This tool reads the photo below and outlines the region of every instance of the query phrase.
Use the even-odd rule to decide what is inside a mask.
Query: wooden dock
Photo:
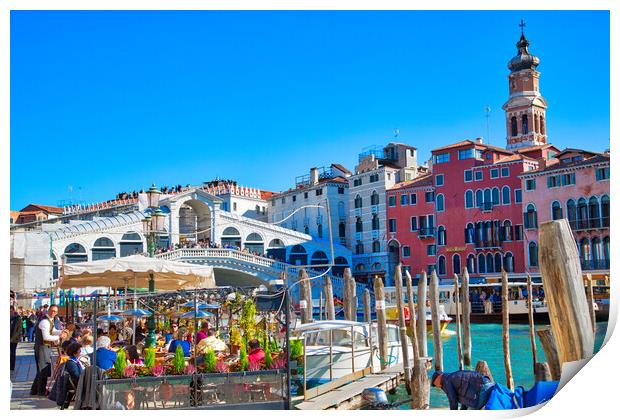
[[[364,376],[338,388],[329,391],[321,395],[306,400],[296,405],[295,408],[301,410],[326,410],[335,409],[339,410],[354,409],[360,408],[362,404],[362,391],[367,388],[376,387],[389,391],[395,388],[404,381],[403,365],[399,364],[387,368],[380,372]]]

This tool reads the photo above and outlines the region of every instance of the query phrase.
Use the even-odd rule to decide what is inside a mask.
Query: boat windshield
[[[308,345],[324,345],[328,346],[330,343],[330,330],[332,334],[332,346],[344,346],[351,347],[351,329],[333,329],[329,330],[307,333],[307,341]],[[356,347],[360,347],[367,346],[366,337],[359,331],[355,331],[355,343]]]

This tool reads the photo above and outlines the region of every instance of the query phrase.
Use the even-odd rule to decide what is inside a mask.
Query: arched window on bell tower
[[[546,135],[546,130],[544,116],[541,115],[540,118],[540,132],[542,135]]]
[[[522,117],[522,134],[528,134],[529,132],[528,122],[528,118],[527,114],[523,114]]]
[[[514,115],[511,119],[511,136],[513,136],[513,137],[518,135],[517,119]]]
[[[537,114],[535,114],[534,117],[534,124],[533,131],[536,133],[540,133],[540,116]]]

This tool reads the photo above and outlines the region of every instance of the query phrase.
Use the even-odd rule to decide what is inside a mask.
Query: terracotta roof
[[[269,191],[260,190],[261,199],[266,200],[270,198],[271,197],[276,194],[276,193]]]
[[[559,152],[556,156],[556,158],[559,158],[563,155],[570,153],[574,153],[590,155],[590,156],[601,155],[601,153],[593,152],[582,149],[570,148],[566,148]]]
[[[431,186],[433,185],[432,174],[426,174],[413,179],[413,180],[401,182],[396,184],[392,187],[388,189],[388,191],[400,189],[405,188],[411,188]]]
[[[525,159],[536,160],[529,157],[517,153],[504,157],[500,159],[493,163],[496,164],[505,163]]]
[[[579,168],[577,167],[587,166],[598,163],[610,162],[610,156],[606,154],[597,154],[589,158],[584,159],[580,161],[564,162],[558,161],[558,163],[548,166],[545,168],[534,171],[525,172],[523,175],[536,175],[548,172],[550,172],[562,169]]]
[[[35,204],[29,204],[28,206],[24,207],[24,209],[29,207],[31,206],[36,207],[48,213],[63,214],[63,209],[60,207],[50,206]]]
[[[474,142],[475,141],[469,140],[466,140],[462,141],[445,146],[432,150],[432,152],[433,152],[454,148],[469,145],[477,145],[481,146],[482,144]]]
[[[347,174],[353,174],[350,171],[343,166],[339,164],[335,163],[332,163],[331,167],[332,166],[341,171]]]
[[[516,152],[521,153],[525,153],[533,151],[546,149],[550,148],[554,148],[558,151],[560,150],[552,144],[543,144],[545,145],[529,146],[515,149]]]

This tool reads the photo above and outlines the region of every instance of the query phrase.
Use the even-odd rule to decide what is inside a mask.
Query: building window
[[[522,202],[522,193],[521,189],[516,189],[514,190],[515,198],[515,203],[517,204]]]
[[[372,230],[379,230],[380,228],[379,218],[377,214],[373,214],[372,219]]]
[[[296,197],[294,194],[292,197],[292,202],[296,202]]]
[[[318,224],[317,227],[317,233],[319,238],[322,238],[323,237],[323,233],[322,224]]]
[[[356,254],[364,254],[364,244],[362,242],[358,242],[357,244],[356,242],[355,250]]]
[[[481,273],[486,273],[486,262],[485,257],[483,254],[479,254],[478,257],[478,272]]]
[[[472,149],[460,150],[459,149],[458,155],[458,159],[461,160],[472,158],[474,158],[474,148],[470,148]]]
[[[434,245],[427,245],[427,256],[432,256],[436,255],[436,246]]]
[[[410,220],[411,231],[416,231],[418,227],[417,226],[417,217],[413,216]]]
[[[92,250],[92,261],[102,260],[107,259],[116,258],[116,249],[114,243],[110,239],[105,237],[101,237],[95,241]]]
[[[401,206],[405,206],[408,205],[408,196],[407,194],[404,194],[400,195],[400,204]]]
[[[341,194],[345,194],[344,193],[345,188],[343,187],[338,187],[337,192],[337,193],[343,195]]]
[[[525,114],[523,115],[522,116],[522,134],[526,134],[529,133],[528,118],[529,117]]]
[[[498,168],[494,168],[490,170],[490,175],[491,179],[499,178],[499,170]]]
[[[473,179],[473,174],[472,170],[465,170],[464,173],[464,181],[467,182],[471,182]]]
[[[435,196],[433,191],[429,191],[425,193],[425,201],[426,203],[430,203],[434,202],[434,200]]]
[[[357,217],[356,220],[356,232],[361,233],[359,232],[363,232],[363,225],[362,221],[360,217]]]
[[[372,251],[373,253],[377,253],[380,252],[380,242],[376,240],[372,242]]]
[[[548,188],[553,188],[561,186],[561,176],[559,175],[556,175],[552,176],[548,176],[547,179]]]
[[[525,182],[525,190],[528,191],[532,191],[536,189],[536,179],[527,179]]]
[[[445,163],[449,162],[450,158],[450,154],[448,153],[442,153],[444,154],[434,155],[433,157],[434,164]]]
[[[379,195],[376,191],[372,191],[374,192],[371,195],[371,205],[378,205],[379,203]]]
[[[474,196],[473,191],[469,190],[468,189],[465,193],[465,208],[473,208],[474,206],[474,202],[473,204],[474,198]]]
[[[533,267],[537,267],[538,265],[538,247],[536,242],[530,242],[528,246],[528,250],[529,266]]]
[[[411,194],[410,195],[410,204],[412,205],[416,205],[417,203],[417,194],[413,193]]]
[[[304,199],[308,199],[308,192],[304,192]]]
[[[562,219],[562,209],[561,205],[558,201],[554,201],[552,204],[552,218],[553,220],[557,220]]]
[[[514,137],[518,135],[517,119],[514,115],[511,119],[511,136]]]
[[[502,204],[505,205],[509,205],[510,203],[510,189],[508,186],[504,186],[502,189]]]
[[[452,264],[453,268],[453,273],[456,274],[460,274],[461,270],[461,267],[460,258],[459,254],[454,254],[453,256],[453,260]]]
[[[438,174],[440,175],[436,175],[436,186],[443,186],[444,184],[444,175],[442,174]]]
[[[574,185],[575,183],[575,173],[570,173],[568,174],[563,174],[562,177],[562,185],[566,186],[567,185]]]
[[[378,182],[379,180],[379,174],[373,174],[369,176],[369,182]]]
[[[438,260],[438,274],[441,275],[445,275],[446,273],[446,265],[445,256],[440,256]]]
[[[597,181],[606,180],[610,179],[610,167],[607,167],[603,168],[597,168],[596,171],[596,179]]]
[[[318,196],[322,195],[322,189],[316,189],[315,191],[315,195]]]
[[[342,222],[340,222],[339,225],[339,237],[342,238],[346,237],[346,223]]]
[[[520,241],[523,240],[523,226],[521,225],[515,225],[514,228],[514,237],[516,241]]]
[[[610,201],[609,196],[605,195],[604,194],[601,198],[601,206],[602,226],[605,227],[609,227],[610,221]]]
[[[467,244],[474,243],[475,229],[473,224],[472,223],[468,223],[465,229],[465,243]]]
[[[502,167],[501,170],[501,177],[508,177],[510,174],[509,167]]]
[[[363,204],[363,203],[362,199],[360,195],[356,195],[355,199],[354,200],[354,206],[357,210],[357,208],[362,208]]]
[[[281,200],[281,204],[285,204],[286,201],[284,196],[283,198],[282,196]],[[236,211],[236,208],[235,209]]]
[[[389,196],[388,199],[388,206],[391,207],[395,207],[396,205],[396,196]]]
[[[391,233],[395,233],[396,231],[396,219],[389,219],[389,232]]]
[[[444,196],[443,194],[439,194],[438,196],[437,194],[436,207],[436,211],[439,212],[443,212],[445,209]]]
[[[481,190],[477,190],[475,194],[476,203],[476,207],[481,208],[482,208],[484,200],[483,195],[483,191]]]
[[[446,230],[444,226],[440,226],[438,227],[437,236],[437,245],[440,246],[445,246],[446,244]]]
[[[304,232],[305,234],[309,234],[309,228],[306,224],[304,227]]]
[[[504,257],[503,260],[503,267],[506,272],[514,272],[514,258],[512,253],[511,252],[507,252]]]
[[[483,175],[482,171],[475,171],[474,176],[476,181],[481,181],[483,179]]]
[[[476,273],[476,260],[473,254],[469,254],[467,258],[467,269],[469,273]]]
[[[526,212],[524,214],[525,229],[530,229],[537,228],[537,215],[535,207],[533,204],[528,204],[526,208]]]
[[[402,254],[403,258],[407,258],[410,257],[410,247],[408,246],[403,246],[402,249]]]
[[[492,190],[492,202],[494,206],[499,205],[500,203],[500,195],[499,188],[495,187]]]
[[[362,177],[358,177],[360,178],[354,179],[353,184],[355,187],[363,185],[362,184]]]

